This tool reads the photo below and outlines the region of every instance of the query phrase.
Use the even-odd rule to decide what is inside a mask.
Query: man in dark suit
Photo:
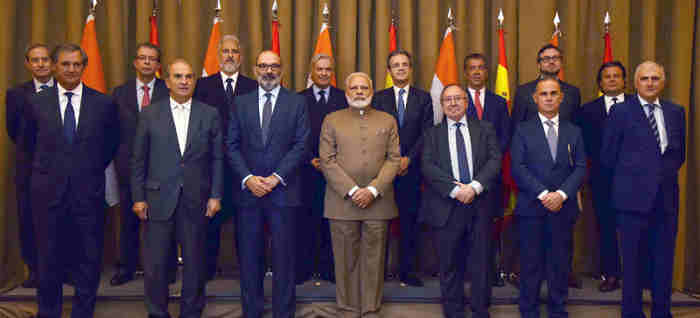
[[[241,56],[239,39],[233,35],[224,35],[218,45],[217,55],[220,66],[220,72],[201,78],[197,81],[193,98],[218,109],[224,134],[228,133],[228,125],[231,112],[235,109],[234,98],[254,91],[257,87],[257,81],[240,74]],[[234,181],[235,178],[229,166],[225,164],[224,171],[224,185],[222,203],[222,211],[211,219],[208,227],[206,248],[207,252],[206,258],[207,266],[207,279],[211,281],[216,275],[220,248],[221,226],[234,215],[235,208],[232,197],[236,185]],[[237,236],[238,230],[234,230]]]
[[[497,134],[501,153],[505,154],[510,144],[510,117],[506,100],[485,88],[488,77],[488,64],[485,56],[479,52],[465,56],[464,65],[464,71],[467,82],[467,93],[468,98],[467,115],[470,119],[487,121],[491,123]],[[490,263],[489,270],[489,277],[493,285],[501,287],[505,285],[496,261],[496,255],[500,248],[500,237],[492,241],[493,223],[503,217],[503,186],[502,177],[500,173],[492,187],[493,191],[488,192],[493,207],[489,210],[493,212],[492,218],[482,218],[477,220],[483,222],[476,229],[477,240],[492,243],[483,251],[488,253],[487,257]],[[485,232],[477,232],[481,229]]]
[[[515,213],[519,227],[520,257],[522,272],[520,286],[519,307],[522,318],[540,317],[539,308],[539,298],[542,281],[547,280],[548,300],[548,316],[553,317],[567,317],[566,304],[568,292],[567,279],[570,266],[572,231],[579,211],[576,199],[576,194],[582,183],[586,172],[585,153],[582,136],[579,128],[570,122],[561,118],[558,112],[563,96],[559,81],[549,77],[538,82],[533,99],[538,106],[539,113],[534,119],[519,124],[514,132],[511,150],[512,162],[512,174],[519,190]]]
[[[417,287],[423,286],[423,282],[415,275],[418,246],[418,238],[420,231],[417,221],[421,195],[420,186],[421,182],[420,163],[420,155],[422,148],[422,138],[424,131],[433,126],[433,107],[430,94],[410,84],[412,72],[412,63],[410,53],[404,50],[397,50],[390,53],[387,59],[387,70],[392,77],[393,87],[379,91],[374,96],[372,104],[377,110],[381,110],[393,115],[398,124],[401,150],[401,163],[399,172],[394,181],[396,200],[399,210],[400,234],[400,243],[399,278],[402,284]]]
[[[335,283],[335,274],[331,240],[328,219],[323,217],[326,182],[320,169],[319,142],[322,122],[327,115],[333,112],[347,107],[345,92],[331,85],[331,81],[334,71],[334,58],[324,53],[319,53],[311,58],[311,78],[314,85],[298,93],[306,98],[307,110],[311,130],[307,148],[311,157],[305,161],[303,167],[304,191],[304,208],[299,211],[297,221],[297,242],[308,242],[296,245],[297,255],[296,284],[301,284],[307,280],[313,275],[317,275],[322,279]]]
[[[238,206],[237,218],[239,226],[242,300],[244,317],[262,317],[264,303],[263,284],[263,222],[269,222],[272,239],[273,290],[272,295],[272,309],[274,318],[293,317],[295,310],[295,226],[297,209],[302,205],[302,189],[301,166],[308,157],[307,141],[309,130],[306,99],[280,86],[282,67],[281,58],[274,51],[264,51],[257,57],[256,70],[259,86],[256,91],[235,98],[236,107],[232,113],[225,144],[229,162],[236,177],[234,200]]]
[[[564,57],[562,50],[558,47],[551,44],[547,44],[538,51],[537,62],[540,75],[535,80],[521,85],[517,87],[511,114],[511,132],[513,132],[516,126],[521,122],[530,120],[537,117],[538,111],[538,107],[533,101],[532,96],[535,92],[537,83],[542,80],[548,78],[552,78],[558,80],[563,97],[559,109],[559,115],[561,119],[575,123],[577,122],[574,117],[580,108],[581,104],[580,90],[576,87],[558,79]],[[581,288],[581,282],[576,276],[574,272],[570,270],[569,279],[569,286],[577,288]],[[516,287],[519,285],[519,275],[516,268],[512,281]],[[575,199],[577,194],[571,194]]]
[[[590,162],[590,176],[589,180],[593,196],[593,205],[597,217],[600,239],[600,264],[603,281],[599,287],[601,292],[609,292],[620,288],[621,269],[616,226],[616,217],[614,211],[610,205],[610,187],[611,181],[610,176],[603,172],[600,166],[600,152],[603,131],[608,117],[616,104],[623,102],[632,96],[624,94],[626,71],[623,65],[618,61],[606,62],[600,67],[597,77],[599,87],[604,94],[583,106],[575,117],[582,131],[587,155]]]
[[[92,317],[99,283],[103,244],[105,183],[105,169],[116,153],[119,143],[119,124],[117,106],[110,97],[102,94],[82,84],[81,77],[88,61],[86,53],[76,44],[63,44],[57,46],[52,53],[53,71],[58,85],[29,97],[24,109],[22,143],[25,152],[33,154],[30,186],[38,261],[37,273],[39,278],[38,297],[39,317],[60,317],[62,310],[62,275],[65,267],[70,266],[76,290],[72,306],[72,317]],[[70,258],[62,252],[70,249]]]
[[[37,283],[36,273],[37,265],[36,244],[31,210],[29,205],[30,201],[29,182],[31,171],[31,154],[24,152],[21,143],[23,138],[18,134],[22,132],[22,116],[27,97],[54,86],[51,70],[52,66],[48,46],[39,43],[29,46],[25,52],[25,67],[32,75],[32,80],[28,81],[8,90],[6,94],[6,125],[8,136],[16,144],[15,165],[15,173],[16,197],[19,226],[21,255],[29,271],[29,276],[21,286],[28,288],[37,288]]]
[[[428,130],[425,135],[422,156],[422,171],[425,179],[426,189],[420,216],[421,220],[435,227],[440,268],[440,283],[444,317],[465,317],[464,302],[465,262],[468,261],[471,275],[471,309],[474,317],[489,317],[488,308],[490,300],[491,288],[488,272],[489,262],[487,255],[489,237],[481,237],[477,235],[486,231],[477,227],[483,226],[490,227],[490,222],[481,222],[477,220],[482,218],[490,221],[493,215],[493,205],[488,195],[489,191],[501,191],[493,187],[497,182],[501,166],[501,153],[498,139],[492,125],[488,122],[466,117],[467,93],[457,85],[446,86],[441,95],[441,106],[446,117],[441,124]]]
[[[168,260],[172,253],[173,239],[181,244],[185,264],[184,269],[180,317],[200,317],[205,305],[205,265],[203,261],[208,220],[220,210],[224,162],[222,133],[219,114],[215,108],[192,99],[195,79],[191,66],[183,59],[176,59],[169,65],[166,84],[170,90],[170,98],[149,106],[140,113],[131,157],[133,209],[140,219],[146,222],[144,248],[146,306],[150,317],[170,317],[168,310],[168,283],[167,276]]]
[[[659,98],[665,84],[665,73],[662,66],[654,62],[646,61],[639,65],[635,72],[635,86],[637,94],[627,99],[624,103],[616,105],[608,120],[603,136],[600,154],[601,166],[612,178],[610,198],[612,206],[616,211],[623,259],[622,276],[624,282],[622,290],[622,317],[645,317],[642,308],[642,273],[645,250],[651,259],[652,317],[671,317],[670,310],[675,243],[678,226],[679,193],[678,172],[685,160],[685,111],[682,106]]]
[[[168,97],[168,88],[163,80],[156,78],[155,74],[160,68],[161,51],[159,47],[149,43],[142,43],[137,46],[133,64],[137,77],[114,89],[113,96],[119,108],[120,130],[120,145],[118,153],[114,160],[119,183],[121,218],[121,224],[119,250],[120,261],[117,271],[110,281],[111,286],[121,285],[134,279],[134,274],[140,262],[139,243],[139,218],[132,212],[131,177],[131,171],[129,162],[133,147],[133,140],[136,130],[139,113],[150,105]]]

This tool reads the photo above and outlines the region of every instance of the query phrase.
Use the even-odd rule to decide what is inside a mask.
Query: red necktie
[[[143,108],[149,105],[150,105],[149,87],[145,85],[141,87],[143,88],[144,94],[142,100],[141,107]]]
[[[475,90],[475,98],[474,103],[477,113],[478,119],[480,120],[482,119],[483,111],[483,110],[480,99],[480,92],[479,90]]]

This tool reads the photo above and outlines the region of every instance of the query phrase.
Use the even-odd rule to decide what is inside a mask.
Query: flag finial
[[[278,7],[277,0],[275,0],[273,3],[271,10],[272,12],[272,17],[273,21],[277,21],[279,20],[278,13]]]
[[[607,10],[604,19],[604,23],[605,33],[608,33],[609,31],[609,26],[611,23],[611,21],[610,16],[608,11]]]
[[[555,29],[553,33],[552,38],[553,38],[556,36],[561,37],[562,35],[562,31],[561,33],[559,24],[560,26],[561,21],[559,17],[558,11],[556,11],[555,16],[553,20],[553,22]]]
[[[499,8],[499,13],[497,18],[499,27],[502,28],[503,24],[504,18],[503,12],[501,8]]]
[[[328,3],[326,2],[325,1],[324,6],[322,13],[323,19],[323,23],[328,24],[330,20],[330,11],[328,7]]]
[[[448,7],[448,27],[454,30],[456,30],[456,20],[452,12],[451,6],[449,9]]]
[[[89,14],[94,14],[96,9],[97,4],[97,0],[90,0],[90,5]]]
[[[157,16],[158,10],[158,0],[153,0],[153,3],[152,16]]]
[[[217,0],[217,6],[215,10],[220,11],[222,9],[221,5],[221,1],[219,0]]]

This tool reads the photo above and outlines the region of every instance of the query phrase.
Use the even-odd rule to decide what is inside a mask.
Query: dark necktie
[[[558,138],[557,133],[555,128],[555,124],[552,120],[548,120],[544,123],[549,127],[548,129],[546,139],[547,139],[550,151],[553,161],[556,161],[557,147]]]
[[[43,91],[49,88],[50,88],[50,86],[46,84],[42,84],[41,86],[40,84],[40,91]]]
[[[263,95],[267,98],[266,99],[263,110],[262,123],[262,132],[263,142],[266,144],[268,136],[269,130],[270,121],[272,113],[272,102],[271,100],[272,94],[268,92]]]
[[[233,101],[234,96],[233,93],[233,79],[229,78],[230,79],[226,79],[227,84],[226,87],[226,95],[228,103],[231,104]]]
[[[404,123],[405,111],[405,105],[404,101],[403,96],[406,92],[405,93],[405,89],[401,88],[399,91],[398,105],[397,107],[399,123],[399,126],[402,127]]]
[[[654,110],[657,105],[653,104],[645,104],[647,105],[643,105],[648,109],[648,113],[647,118],[657,142],[657,144],[660,148],[661,143],[659,134],[658,127],[654,114]]]
[[[460,179],[460,182],[466,184],[471,182],[471,179],[469,165],[469,160],[467,154],[465,140],[460,128],[464,123],[458,122],[454,124],[456,127],[456,141]]]
[[[616,97],[612,97],[612,104],[608,111],[607,110],[607,115],[609,115],[613,110],[615,106],[618,102],[618,98]]]
[[[324,105],[326,104],[325,91],[323,90],[319,90],[318,95],[319,93],[319,98],[318,102],[319,104]]]
[[[72,145],[75,137],[76,124],[74,108],[71,102],[72,96],[75,94],[71,92],[65,92],[65,96],[67,97],[67,102],[66,107],[64,113],[64,135],[68,143],[68,144]]]

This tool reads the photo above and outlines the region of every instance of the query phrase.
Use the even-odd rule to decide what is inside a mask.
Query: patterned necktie
[[[272,102],[271,100],[272,94],[268,92],[263,95],[267,98],[266,99],[263,110],[262,123],[262,132],[263,142],[266,144],[268,136],[269,130],[270,121],[272,114]]]
[[[75,94],[71,92],[66,92],[64,93],[67,98],[67,102],[66,107],[64,113],[64,135],[69,145],[72,145],[75,137],[76,123],[75,114],[73,106],[71,102],[72,96]]]
[[[481,120],[483,115],[483,108],[480,99],[480,92],[479,90],[475,90],[475,94],[474,103],[477,113],[478,119]]]
[[[402,127],[404,123],[405,111],[405,105],[404,101],[403,96],[406,92],[405,93],[405,89],[401,88],[399,91],[398,105],[397,107],[398,112],[399,126]]]
[[[319,93],[319,98],[318,102],[319,104],[324,105],[326,104],[325,91],[323,90],[319,90],[318,95]]]
[[[51,87],[46,84],[42,84],[41,86],[40,84],[40,91],[43,91]]]
[[[660,137],[658,129],[658,126],[654,115],[654,111],[657,106],[658,105],[652,104],[643,105],[648,109],[648,113],[647,118],[657,142],[657,145],[661,145]]]
[[[458,158],[458,162],[460,178],[460,182],[466,184],[471,182],[471,178],[469,166],[469,160],[467,154],[465,140],[460,128],[464,123],[458,122],[454,124],[456,127],[456,145]]]
[[[618,98],[616,97],[612,97],[612,104],[609,109],[608,108],[607,115],[608,115],[612,112],[615,106],[618,102]]]
[[[229,78],[225,81],[227,82],[226,89],[226,95],[228,103],[231,104],[233,101],[234,96],[233,93],[233,79]]]
[[[546,137],[547,139],[553,161],[556,161],[557,147],[558,138],[557,133],[555,128],[555,124],[552,120],[548,120],[544,123],[549,126]]]
[[[149,88],[146,84],[142,86],[143,94],[141,105],[142,108],[146,107],[150,105],[150,101]]]

